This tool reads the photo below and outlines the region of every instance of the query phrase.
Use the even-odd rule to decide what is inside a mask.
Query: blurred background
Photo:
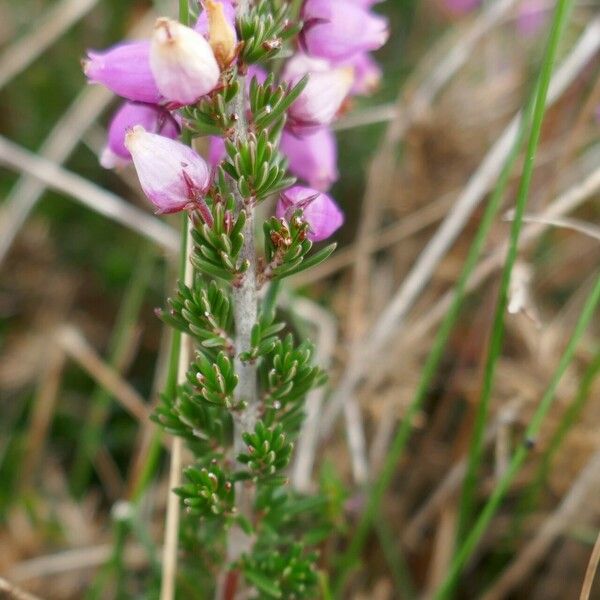
[[[156,14],[176,15],[176,2],[131,0],[23,0],[0,5],[0,575],[45,599],[148,597],[160,550],[168,471],[166,452],[152,442],[154,427],[146,417],[164,382],[168,337],[154,313],[174,287],[179,219],[138,220],[151,212],[131,171],[106,171],[97,164],[114,98],[103,89],[87,86],[79,64],[87,48],[104,48],[125,37],[146,35]],[[388,0],[376,8],[391,18],[392,39],[378,55],[385,76],[371,98],[358,100],[338,124],[341,178],[332,191],[348,216],[332,261],[285,284],[285,304],[300,331],[318,341],[322,363],[332,365],[332,388],[344,375],[353,341],[366,334],[400,292],[403,310],[352,393],[352,408],[339,419],[329,404],[319,404],[330,424],[323,443],[313,448],[314,470],[295,470],[295,484],[309,490],[317,480],[331,495],[339,543],[322,548],[323,567],[327,570],[365,503],[359,487],[378,472],[415,390],[436,330],[448,307],[447,294],[457,279],[503,159],[496,146],[531,91],[548,34],[552,0]],[[577,2],[559,50],[559,65],[571,60],[546,116],[525,220],[524,237],[511,290],[514,313],[506,317],[506,338],[495,381],[478,502],[488,497],[549,382],[600,267],[599,187],[600,27],[597,2]],[[449,567],[464,455],[471,435],[510,221],[497,218],[436,378],[412,425],[412,436],[385,497],[379,522],[367,541],[361,573],[352,579],[347,598],[415,598],[437,586]],[[578,599],[600,523],[600,365],[596,317],[559,386],[554,405],[531,454],[463,576],[457,598]],[[470,209],[459,210],[460,227],[428,270],[418,261],[466,194],[473,198]],[[518,160],[500,215],[512,208],[522,165]],[[404,287],[417,268],[418,293],[408,299]],[[132,514],[129,502],[143,498],[142,509]],[[598,583],[589,598],[600,598]],[[199,589],[184,597],[204,597]]]

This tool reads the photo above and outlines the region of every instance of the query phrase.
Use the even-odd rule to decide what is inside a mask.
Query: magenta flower
[[[517,15],[517,28],[520,33],[526,37],[533,36],[544,26],[548,16],[548,7],[543,0],[524,0],[519,7]]]
[[[159,18],[156,23],[150,50],[150,67],[159,90],[168,101],[183,105],[195,103],[201,96],[205,95],[214,89],[219,81],[220,71],[212,49],[204,37],[192,29],[184,26],[177,22],[166,18]]]
[[[353,68],[354,76],[354,82],[351,89],[351,95],[370,95],[379,87],[382,77],[382,71],[380,67],[374,59],[366,52],[358,54],[345,64]]]
[[[206,162],[189,147],[177,141],[147,131],[139,124],[126,134],[125,145],[131,154],[142,189],[151,202],[155,205],[159,214],[176,212],[189,208],[198,208],[206,219],[209,214],[203,198],[210,184],[210,171]]]
[[[387,19],[368,10],[363,2],[348,2],[344,0],[305,0],[302,10],[302,18],[304,22],[304,27],[301,34],[301,43],[309,55],[336,61],[346,60],[361,52],[377,50],[384,45],[389,36],[389,28]]]
[[[334,119],[351,89],[354,82],[353,69],[349,67],[331,68],[326,61],[311,58],[300,54],[291,59],[286,66],[283,78],[293,85],[298,82],[305,74],[309,74],[308,83],[297,99],[291,106],[288,113],[289,119],[288,128],[296,133],[308,133],[322,126],[330,124]]]
[[[103,85],[119,96],[137,102],[156,104],[162,99],[154,79],[150,66],[150,42],[144,41],[120,44],[115,46],[103,52],[88,51],[88,57],[83,63],[83,70],[90,83],[98,83]]]
[[[220,162],[225,159],[226,155],[226,151],[224,138],[216,136],[210,136],[209,139],[208,158],[208,162],[213,168],[219,165]]]
[[[337,146],[334,134],[327,128],[322,128],[303,136],[298,136],[285,130],[281,139],[280,149],[287,156],[289,163],[289,169],[292,174],[304,181],[310,186],[320,191],[327,191],[338,178],[339,174],[337,168]]]
[[[101,165],[106,168],[112,168],[126,164],[131,161],[131,155],[125,144],[125,138],[127,131],[140,124],[145,130],[173,139],[178,137],[180,129],[174,117],[167,111],[156,105],[140,104],[125,102],[116,112],[113,116],[109,126],[107,144],[102,153],[100,159]]]
[[[314,189],[300,186],[294,186],[281,194],[276,209],[276,217],[290,220],[296,210],[303,210],[303,219],[309,224],[310,230],[307,238],[314,242],[318,242],[326,239],[342,226],[344,219],[342,211],[331,197]]]

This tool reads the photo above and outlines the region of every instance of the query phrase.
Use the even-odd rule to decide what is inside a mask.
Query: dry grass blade
[[[305,493],[312,491],[311,484],[311,478],[318,438],[318,424],[325,391],[323,387],[310,392],[307,398],[305,408],[306,415],[298,441],[296,455],[291,474],[292,484],[296,490]],[[318,335],[315,341],[316,353],[314,360],[315,364],[327,371],[334,353],[337,340],[337,324],[331,313],[315,303],[303,298],[296,298],[293,302],[293,311],[300,317],[310,322],[314,325]]]
[[[600,533],[599,533],[595,542],[587,569],[579,600],[589,600],[591,593],[594,580],[600,561]]]
[[[574,186],[555,199],[541,215],[545,221],[559,218],[575,209],[595,195],[600,189],[600,167],[586,177],[581,183]],[[407,340],[412,341],[423,338],[439,323],[448,309],[452,298],[452,291],[442,297],[426,316],[414,324],[407,333]],[[502,265],[507,248],[503,246],[494,252],[479,265],[472,275],[468,285],[468,290],[472,291],[479,286],[495,271]],[[546,222],[531,224],[524,229],[520,241],[520,250],[528,248],[549,226]]]
[[[35,155],[0,135],[0,162],[17,171],[25,173],[42,182],[49,187],[72,197],[91,209],[108,218],[142,235],[170,252],[176,252],[179,246],[178,235],[172,228],[156,218],[132,206],[117,196],[100,188],[82,177],[66,170],[51,161]]]
[[[40,598],[21,589],[15,586],[6,580],[0,577],[0,597],[6,600],[41,600]]]
[[[504,0],[490,6],[446,53],[413,94],[410,85],[406,86],[409,93],[402,92],[396,104],[396,115],[389,125],[383,140],[369,168],[365,193],[355,248],[355,259],[351,289],[349,295],[350,301],[347,320],[351,323],[349,368],[351,372],[362,359],[364,330],[367,324],[364,318],[367,313],[369,282],[371,267],[370,239],[374,234],[380,219],[382,200],[389,193],[393,180],[391,176],[396,160],[395,148],[412,125],[426,114],[437,95],[468,59],[476,45],[491,28],[496,25],[514,4],[515,0]],[[348,441],[351,453],[354,478],[357,483],[364,483],[368,477],[368,463],[366,455],[366,444],[360,408],[356,397],[349,388],[343,395],[343,408]]]
[[[529,223],[540,223],[559,228],[568,229],[582,234],[600,241],[600,228],[589,223],[580,220],[569,218],[544,218],[543,216],[533,215],[526,215],[523,219],[524,222]]]
[[[97,4],[99,0],[63,0],[53,5],[32,25],[31,32],[16,41],[4,51],[0,57],[0,89],[6,85],[11,79],[22,71],[38,57],[59,38],[62,34],[87,13]]]
[[[148,419],[149,411],[144,400],[135,389],[117,375],[114,370],[107,366],[100,358],[77,329],[66,325],[57,335],[57,341],[64,351],[86,371],[100,385],[110,392],[126,411],[142,423]]]
[[[38,151],[41,156],[56,163],[61,164],[68,158],[83,136],[102,112],[114,98],[113,94],[101,86],[86,86],[79,94],[55,125]],[[25,176],[19,180],[7,197],[0,214],[0,264],[1,264],[19,231],[46,188],[42,182],[32,177]],[[148,29],[155,17],[154,12],[150,11],[131,32],[134,36]]]
[[[442,258],[458,236],[496,178],[513,144],[518,131],[520,117],[516,116],[507,127],[502,135],[492,147],[446,218],[417,261],[372,329],[365,337],[365,343],[359,357],[350,363],[329,403],[322,420],[322,437],[329,435],[346,398],[351,396],[354,388],[386,342],[397,332],[408,312],[431,277]],[[587,27],[574,47],[553,76],[548,96],[548,105],[554,104],[586,66],[600,48],[600,18],[595,18]]]
[[[455,198],[455,194],[449,194],[406,216],[400,221],[382,229],[369,237],[368,249],[370,253],[380,251],[422,231],[442,218]],[[338,250],[325,262],[312,269],[305,271],[291,278],[292,284],[297,287],[311,284],[352,265],[355,259],[356,251],[354,245]]]
[[[59,347],[50,351],[44,370],[41,375],[30,419],[29,429],[26,437],[27,445],[23,459],[22,470],[23,476],[21,484],[25,488],[30,485],[36,471],[55,409],[65,360],[65,354]]]
[[[103,544],[96,546],[72,549],[46,556],[41,556],[21,562],[12,567],[8,575],[12,580],[22,582],[69,572],[95,568],[104,563],[109,559],[113,551],[113,544]],[[145,550],[137,545],[126,546],[125,555],[125,562],[130,569],[147,564],[147,556]]]
[[[533,538],[515,558],[484,596],[482,600],[501,600],[509,595],[521,582],[527,578],[544,557],[558,537],[563,533],[578,519],[582,519],[582,513],[594,512],[600,505],[600,451],[597,451],[588,462],[559,506],[543,525]]]
[[[455,463],[455,464],[427,500],[423,502],[418,511],[410,520],[404,528],[402,539],[404,544],[409,548],[414,548],[422,536],[425,529],[432,519],[437,515],[456,493],[463,481],[466,471],[466,457]],[[517,399],[504,409],[502,420],[514,420],[523,405],[522,399]],[[501,419],[497,418],[488,428],[485,434],[484,441],[486,445],[491,444],[496,437]]]
[[[63,116],[59,119],[39,151],[40,155],[57,163],[62,163],[70,154],[77,144],[81,136],[90,126],[112,99],[112,94],[103,88],[99,87],[90,87],[81,92]],[[23,177],[14,187],[7,197],[0,213],[0,264],[3,261],[19,231],[44,191],[46,186],[38,180],[32,177]]]
[[[179,537],[180,505],[180,498],[173,491],[181,484],[182,469],[183,439],[175,437],[172,442],[171,461],[170,466],[166,521],[165,525],[164,544],[160,600],[171,600],[175,597],[177,564],[177,554]],[[184,383],[191,356],[191,339],[187,336],[182,334],[177,374],[178,383]],[[192,222],[188,219],[184,259],[185,260],[184,283],[189,286],[193,285],[194,269],[189,258],[192,248]]]

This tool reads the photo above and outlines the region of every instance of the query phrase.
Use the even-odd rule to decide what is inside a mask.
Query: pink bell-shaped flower
[[[308,133],[322,126],[330,124],[334,119],[351,89],[354,82],[353,67],[330,68],[326,61],[311,58],[301,54],[290,60],[284,71],[283,78],[294,86],[305,74],[309,74],[308,82],[304,89],[296,100],[290,107],[288,114],[288,128],[296,133]]]
[[[344,217],[342,211],[331,197],[314,189],[300,186],[294,186],[281,194],[276,209],[276,216],[279,218],[290,219],[296,210],[302,210],[304,220],[308,223],[310,228],[308,238],[314,242],[322,241],[330,237],[334,232],[340,228],[344,221]]]
[[[83,70],[90,83],[100,83],[116,94],[131,101],[155,104],[160,103],[161,95],[155,82],[150,66],[150,43],[146,41],[119,44],[102,52],[88,51],[87,59],[83,61]]]
[[[337,145],[335,137],[329,128],[323,127],[309,134],[299,136],[286,131],[282,134],[280,148],[287,158],[289,165],[289,171],[294,175],[305,182],[310,186],[320,191],[327,191],[339,177],[337,166]]]
[[[389,28],[387,19],[368,10],[362,3],[343,0],[306,0],[302,9],[302,17],[304,25],[301,35],[301,43],[308,54],[335,61],[347,60],[356,54],[367,51],[375,51],[385,44],[389,36]]]
[[[178,137],[180,129],[174,117],[167,111],[156,105],[125,102],[116,112],[113,116],[108,129],[107,144],[102,153],[100,159],[101,165],[106,168],[112,168],[124,165],[131,161],[131,155],[125,144],[125,137],[128,131],[137,125],[141,125],[145,130],[154,133],[173,139]]]
[[[224,138],[217,136],[209,136],[208,157],[208,162],[213,168],[218,166],[221,161],[225,159],[226,155],[227,155],[226,150]]]
[[[159,90],[167,101],[183,105],[195,103],[200,97],[207,94],[216,87],[220,76],[220,71],[212,49],[206,39],[199,33],[175,21],[165,18],[159,18],[156,23],[150,49],[150,66]]]
[[[549,6],[542,0],[524,0],[520,5],[518,10],[516,23],[518,31],[525,37],[530,37],[536,35],[546,22],[549,15]]]
[[[189,208],[199,208],[203,215],[207,214],[204,196],[210,185],[210,170],[206,162],[189,147],[177,141],[147,131],[138,124],[126,134],[125,145],[131,154],[143,191],[156,208],[159,214],[176,212]]]
[[[345,64],[353,68],[354,80],[351,91],[351,95],[359,95],[364,96],[369,95],[378,89],[382,78],[382,72],[381,68],[373,58],[367,52],[358,54]]]

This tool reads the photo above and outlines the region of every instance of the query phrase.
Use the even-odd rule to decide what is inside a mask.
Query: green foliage
[[[210,208],[212,222],[208,222],[198,214],[195,215],[195,226],[192,232],[194,247],[191,258],[192,263],[197,270],[206,275],[234,283],[240,279],[249,266],[247,261],[239,258],[243,245],[244,239],[242,231],[246,222],[246,211],[235,211],[235,201],[232,195],[224,197],[217,192]],[[220,183],[225,187],[224,176],[221,170],[219,177]]]
[[[244,62],[249,64],[272,58],[278,54],[285,42],[297,34],[302,27],[302,23],[297,21],[291,22],[289,3],[282,3],[277,10],[273,8],[272,3],[268,0],[263,0],[253,7],[246,16],[238,20],[238,27],[242,44],[241,58]]]
[[[268,477],[272,476],[286,467],[289,462],[293,448],[292,443],[288,441],[283,431],[283,425],[277,425],[268,427],[261,421],[257,421],[254,433],[246,432],[242,434],[243,441],[247,444],[247,453],[240,454],[237,458],[240,463],[247,465],[250,474],[256,481],[260,477],[263,481]],[[282,483],[286,481],[284,477]]]
[[[183,471],[188,482],[174,491],[182,498],[187,509],[194,513],[205,517],[229,515],[233,512],[235,497],[233,481],[221,470],[214,460],[209,467],[189,467]]]
[[[230,445],[232,436],[232,419],[228,411],[218,406],[210,406],[188,383],[178,387],[175,400],[165,395],[161,397],[161,401],[151,418],[157,423],[169,434],[184,438],[188,443],[196,455],[209,456],[222,455],[226,446]]]
[[[205,348],[223,349],[231,357],[234,353],[234,345],[230,335],[233,325],[233,319],[229,294],[221,288],[213,281],[207,284],[202,277],[196,277],[193,289],[180,282],[176,296],[168,300],[169,310],[159,311],[159,315],[164,322],[184,333],[193,337]]]
[[[282,124],[280,122],[285,120],[285,114],[287,110],[298,97],[305,87],[308,81],[308,75],[304,77],[295,85],[283,84],[275,85],[275,78],[271,73],[263,84],[259,84],[256,78],[252,79],[250,86],[249,100],[255,128],[259,130],[274,126],[274,131],[278,131]]]
[[[247,140],[234,142],[226,139],[225,143],[229,161],[224,161],[223,168],[237,183],[237,189],[247,203],[253,204],[294,184],[295,179],[287,175],[287,160],[270,139],[267,130],[262,130],[258,136],[250,133]]]
[[[237,117],[230,109],[230,105],[239,91],[239,83],[229,72],[230,78],[224,77],[225,83],[216,91],[202,98],[196,105],[185,107],[181,112],[186,127],[194,137],[200,136],[228,134],[233,128]]]
[[[245,557],[242,567],[246,579],[256,586],[259,593],[258,598],[262,599],[281,598],[289,599],[302,598],[314,598],[318,579],[315,563],[317,559],[317,553],[304,553],[302,545],[294,544],[288,548],[254,553],[251,557]]]
[[[275,315],[264,316],[253,326],[251,338],[252,348],[248,351],[241,354],[240,358],[245,361],[254,361],[261,356],[265,356],[272,351],[279,338],[277,334],[285,328],[285,324],[270,321],[269,318]]]
[[[192,215],[192,250],[190,259],[196,275],[191,285],[181,283],[165,309],[158,312],[161,319],[177,331],[190,337],[196,352],[182,384],[176,386],[174,377],[153,417],[168,433],[184,438],[196,460],[185,472],[185,483],[176,490],[190,516],[202,518],[202,534],[187,526],[181,544],[193,553],[203,552],[201,563],[217,574],[223,567],[228,529],[240,527],[253,541],[252,548],[229,567],[240,569],[258,598],[315,598],[317,584],[316,554],[305,551],[305,546],[321,542],[332,529],[327,510],[331,503],[324,495],[305,497],[288,490],[286,470],[291,460],[294,440],[302,425],[304,400],[311,389],[325,382],[324,372],[311,364],[314,348],[307,340],[297,345],[292,334],[283,335],[285,325],[275,320],[278,280],[315,265],[330,256],[335,244],[313,253],[308,226],[299,210],[288,219],[269,219],[265,225],[265,258],[257,266],[257,287],[272,281],[261,314],[242,350],[237,348],[232,296],[243,282],[250,263],[247,245],[248,213],[261,201],[290,187],[296,180],[288,174],[287,161],[278,148],[288,109],[305,88],[307,77],[295,85],[277,84],[273,73],[261,84],[253,78],[246,98],[243,79],[248,64],[274,57],[301,25],[290,26],[291,3],[260,0],[237,22],[241,48],[237,62],[222,75],[222,86],[193,106],[182,110],[185,128],[193,135],[219,135],[225,139],[226,157],[216,172],[204,200]],[[235,368],[241,362],[257,368],[257,422],[252,418],[245,431],[240,427],[247,408]],[[242,137],[237,130],[241,102],[249,108],[248,129]],[[244,499],[236,504],[236,490]]]
[[[189,383],[196,393],[193,396],[194,401],[224,407],[230,410],[240,408],[235,405],[233,396],[238,380],[231,359],[221,351],[214,360],[210,359],[200,351],[188,371],[186,376]]]
[[[308,341],[303,341],[299,346],[295,346],[293,335],[289,334],[283,340],[279,339],[275,342],[272,350],[265,358],[260,368],[261,384],[263,391],[262,401],[265,407],[265,421],[269,423],[275,420],[283,424],[288,432],[297,432],[303,419],[303,406],[306,395],[313,388],[324,384],[326,380],[326,374],[319,368],[311,364],[314,352],[314,346]]]
[[[266,264],[259,275],[260,282],[281,279],[287,277],[318,265],[325,260],[332,254],[336,247],[335,243],[331,244],[309,256],[313,243],[308,239],[309,225],[302,218],[302,211],[296,211],[289,220],[272,217],[264,223],[265,257]]]

